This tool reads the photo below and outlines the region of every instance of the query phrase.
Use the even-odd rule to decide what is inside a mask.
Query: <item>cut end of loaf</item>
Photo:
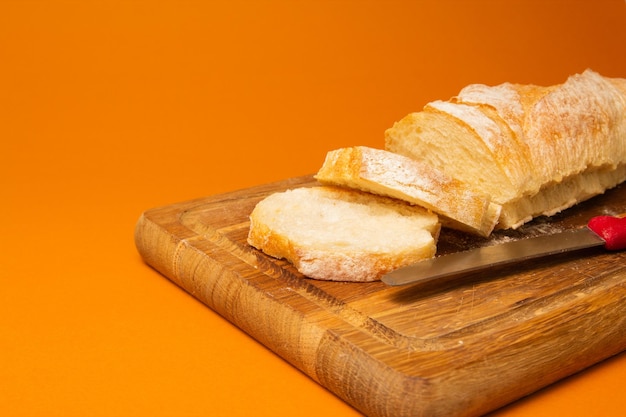
[[[322,280],[364,282],[378,280],[384,274],[394,269],[434,256],[440,227],[438,216],[425,209],[388,198],[358,191],[328,186],[301,188],[273,194],[258,203],[250,216],[249,244],[276,258],[284,258],[293,264],[299,272],[308,277]]]

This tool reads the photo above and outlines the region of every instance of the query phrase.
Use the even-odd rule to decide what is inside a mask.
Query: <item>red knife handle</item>
[[[604,247],[609,250],[619,250],[626,249],[626,218],[626,213],[618,216],[598,216],[591,219],[588,223],[588,227],[605,241]]]

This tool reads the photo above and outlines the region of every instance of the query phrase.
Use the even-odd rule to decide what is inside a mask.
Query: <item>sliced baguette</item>
[[[424,207],[440,215],[443,226],[487,237],[491,233],[499,218],[500,206],[492,202],[489,195],[475,191],[469,186],[428,165],[402,155],[379,149],[362,146],[330,150],[315,178],[322,183],[348,187],[395,198]]]
[[[355,190],[329,186],[318,186],[309,188],[299,188],[270,195],[257,204],[250,216],[248,243],[273,257],[286,259],[294,265],[298,271],[307,277],[322,280],[361,282],[378,280],[384,273],[435,255],[440,226],[437,215],[423,208],[393,199]]]
[[[588,69],[583,73],[569,77],[565,83],[547,87],[506,83],[493,87],[476,84],[464,88],[459,95],[448,102],[431,102],[420,112],[408,115],[385,132],[385,149],[422,161],[440,169],[483,192],[490,194],[494,202],[503,205],[497,229],[516,228],[539,215],[551,215],[611,188],[626,180],[626,80],[606,78]]]

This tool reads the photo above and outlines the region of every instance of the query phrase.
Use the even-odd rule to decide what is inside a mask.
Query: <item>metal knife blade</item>
[[[391,271],[382,277],[382,281],[387,284],[393,286],[428,282],[460,274],[528,260],[540,257],[593,247],[606,245],[606,241],[588,227],[584,227],[579,229],[569,230],[554,234],[523,239],[436,257]]]

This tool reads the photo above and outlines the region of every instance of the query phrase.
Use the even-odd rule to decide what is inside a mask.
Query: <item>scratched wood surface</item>
[[[598,248],[460,277],[442,284],[390,288],[382,283],[343,283],[316,281],[302,276],[286,262],[270,258],[247,245],[248,216],[255,204],[268,194],[290,188],[315,185],[313,178],[307,176],[148,210],[138,220],[135,235],[138,250],[148,264],[366,415],[377,416],[475,416],[489,412],[626,349],[626,252],[608,253]],[[487,240],[443,229],[438,247],[441,254],[579,227],[594,215],[626,213],[626,189],[623,185],[552,218],[540,218],[514,232],[498,232]]]

